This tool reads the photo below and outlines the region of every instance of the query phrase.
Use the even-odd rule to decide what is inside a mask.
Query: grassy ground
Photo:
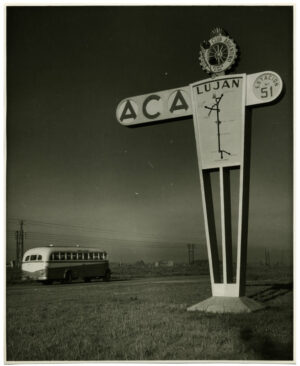
[[[209,314],[185,311],[187,307],[211,296],[209,276],[175,276],[124,280],[116,280],[109,283],[100,282],[45,286],[37,284],[19,285],[8,285],[7,293],[7,361],[92,360],[291,360],[293,356],[293,315],[292,306],[293,298],[292,289],[286,278],[275,281],[270,272],[267,284],[262,280],[250,281],[247,287],[247,295],[263,302],[266,308],[256,313],[244,314]]]

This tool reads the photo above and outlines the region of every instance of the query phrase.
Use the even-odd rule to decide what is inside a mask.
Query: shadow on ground
[[[287,343],[280,343],[272,341],[270,337],[261,335],[254,334],[250,328],[244,328],[240,330],[239,337],[248,350],[253,352],[257,355],[257,359],[264,360],[271,360],[282,361],[293,360],[293,344],[291,341]]]
[[[260,302],[265,302],[276,298],[284,295],[288,293],[293,291],[293,284],[291,281],[290,283],[282,284],[273,284],[253,285],[248,285],[251,286],[269,286],[268,288],[260,291],[254,294],[247,296],[249,297]]]

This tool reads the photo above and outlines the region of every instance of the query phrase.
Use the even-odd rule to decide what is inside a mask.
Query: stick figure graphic
[[[217,121],[216,119],[215,123],[217,124],[217,128],[218,146],[218,154],[219,152],[222,160],[223,158],[223,154],[231,155],[231,153],[225,150],[221,149],[221,143],[220,124],[223,122],[221,122],[219,117],[220,111],[219,105],[223,96],[223,94],[222,93],[220,97],[218,97],[214,94],[213,93],[213,98],[215,101],[215,102],[211,107],[205,106],[206,109],[209,109],[209,111],[208,115],[209,117],[212,111],[216,112]]]

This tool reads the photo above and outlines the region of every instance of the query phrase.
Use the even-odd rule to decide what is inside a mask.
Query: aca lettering
[[[137,120],[139,113],[142,113],[144,117],[151,120],[159,118],[165,112],[173,114],[176,110],[177,114],[179,110],[186,111],[189,109],[189,106],[181,91],[177,90],[171,92],[175,94],[168,108],[165,102],[163,107],[161,106],[162,104],[158,102],[163,98],[157,94],[153,94],[146,96],[142,103],[141,102],[137,103],[140,105],[139,111],[141,112],[136,112],[130,100],[127,100],[124,106],[120,116],[120,121],[122,122],[130,119]],[[165,111],[161,110],[165,107]],[[151,107],[149,106],[151,102]]]
[[[150,114],[147,110],[147,106],[150,101],[154,100],[159,101],[161,99],[160,96],[154,94],[149,96],[144,100],[142,110],[145,117],[149,119],[154,119],[158,117],[161,113],[157,111],[158,112],[154,113]]]
[[[180,110],[182,109],[186,110],[189,108],[187,103],[182,94],[179,89],[176,93],[176,94],[170,108],[170,112],[172,113],[176,110]]]
[[[132,105],[129,100],[128,100],[125,105],[121,115],[120,117],[120,121],[122,121],[128,119],[136,119],[137,116]]]

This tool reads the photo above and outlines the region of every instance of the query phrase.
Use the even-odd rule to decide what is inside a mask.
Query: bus
[[[76,279],[82,279],[86,282],[89,282],[93,279],[97,279],[101,278],[105,281],[109,281],[111,277],[111,272],[109,265],[108,257],[106,252],[95,248],[68,247],[66,246],[58,247],[51,245],[47,247],[38,247],[27,250],[24,254],[22,262],[22,280],[35,280],[47,284],[52,284],[55,280],[64,283],[70,283]]]

